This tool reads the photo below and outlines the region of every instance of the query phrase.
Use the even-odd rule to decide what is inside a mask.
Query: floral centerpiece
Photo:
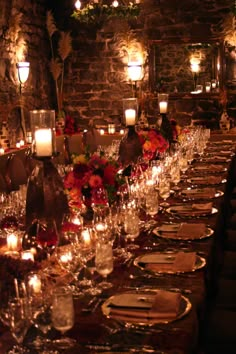
[[[156,157],[158,153],[164,152],[169,148],[169,144],[168,142],[157,129],[151,129],[149,130],[145,130],[139,131],[139,137],[142,144],[144,158],[150,160]]]
[[[118,161],[104,158],[102,155],[85,153],[86,154],[74,155],[72,156],[73,162],[73,169],[65,176],[64,183],[65,189],[68,195],[69,203],[69,207],[78,209],[82,208],[84,204],[88,207],[91,206],[91,199],[95,194],[94,192],[99,189],[104,190],[107,196],[107,200],[105,199],[97,201],[98,203],[111,204],[117,199],[117,191],[124,182],[123,174],[117,173],[122,169]]]

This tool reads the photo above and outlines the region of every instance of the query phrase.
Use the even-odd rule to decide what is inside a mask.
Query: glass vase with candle
[[[64,187],[62,179],[52,161],[52,157],[56,154],[55,127],[55,111],[51,110],[34,110],[30,112],[32,135],[33,138],[32,147],[33,154],[37,162],[36,166],[29,179],[27,191],[26,206],[26,226],[28,227],[36,217],[45,218],[54,218],[58,229],[60,227],[64,213],[69,210],[68,205],[67,197],[64,192]]]
[[[138,103],[137,98],[128,98],[123,100],[123,121],[124,125],[128,128],[127,133],[121,141],[119,149],[119,158],[120,162],[124,165],[128,165],[137,161],[138,157],[142,155],[142,146],[138,135],[135,129],[135,127],[138,117]]]

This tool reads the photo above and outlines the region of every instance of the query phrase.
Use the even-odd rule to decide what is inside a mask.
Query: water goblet
[[[69,330],[74,326],[74,307],[73,298],[71,290],[67,287],[60,287],[55,289],[54,294],[53,293],[51,316],[52,314],[52,323],[53,327],[61,333],[61,338],[54,340],[55,345],[59,348],[63,350],[74,346],[76,342],[75,340],[69,337],[65,337],[65,333]]]
[[[108,282],[107,279],[108,274],[110,274],[113,270],[113,255],[112,242],[104,240],[98,240],[96,244],[95,262],[96,270],[104,279],[99,285],[100,288],[105,289],[109,288],[113,286],[112,283]]]
[[[124,225],[125,239],[127,240],[131,240],[132,244],[131,246],[131,243],[128,247],[129,250],[134,250],[139,248],[139,245],[137,245],[133,243],[137,237],[138,237],[140,232],[140,228],[139,224],[140,220],[138,214],[138,210],[135,210],[137,209],[131,207],[126,210],[124,221]]]
[[[57,248],[55,254],[56,252],[56,257],[61,267],[69,273],[72,277],[72,284],[74,284],[70,286],[75,296],[81,295],[81,293],[80,288],[79,290],[80,285],[78,281],[78,277],[83,267],[83,261],[80,253],[78,247],[76,247],[76,245],[71,243],[71,244],[64,245]]]
[[[150,216],[152,219],[157,214],[159,209],[158,200],[158,193],[154,188],[150,188],[147,192],[145,196],[145,210],[146,214]]]
[[[159,187],[158,185],[159,192],[159,196],[164,200],[161,204],[160,202],[160,206],[164,207],[164,208],[169,206],[169,203],[165,201],[169,198],[170,194],[170,179],[169,175],[165,174],[161,174],[160,178],[159,179]]]

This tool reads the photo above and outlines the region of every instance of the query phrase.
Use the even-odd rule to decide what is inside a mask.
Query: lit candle
[[[3,155],[5,151],[4,152],[4,148],[0,148],[0,155]]]
[[[124,129],[120,129],[120,134],[123,135],[124,135]]]
[[[104,129],[100,129],[100,135],[104,135]]]
[[[20,148],[21,147],[20,142],[17,142],[16,144],[16,148]]]
[[[77,216],[75,216],[72,220],[73,224],[78,225],[78,226],[82,225],[83,222],[81,218]]]
[[[214,78],[211,83],[212,88],[215,89],[216,87],[216,80]]]
[[[87,245],[89,245],[91,242],[91,237],[90,233],[88,229],[84,229],[81,234],[83,238],[84,243]]]
[[[32,289],[33,293],[37,294],[41,292],[42,284],[40,279],[38,275],[36,274],[34,275],[31,276],[33,277],[30,277],[28,284],[31,289]]]
[[[14,234],[10,234],[8,235],[7,236],[7,244],[8,250],[13,251],[17,250],[18,242],[18,236]]]
[[[128,109],[126,110],[125,111],[125,115],[126,125],[135,125],[136,113],[135,109]]]
[[[110,134],[114,134],[115,132],[115,125],[113,124],[109,124],[108,127],[108,133]]]
[[[167,113],[167,102],[165,101],[160,101],[159,103],[160,113]]]
[[[68,252],[60,256],[60,261],[63,263],[67,263],[71,261],[72,259],[72,253],[70,252]]]
[[[19,146],[24,146],[24,140],[20,140],[19,144],[21,145]]]
[[[21,255],[21,259],[24,260],[29,260],[34,261],[34,255],[32,251],[30,250],[24,250],[26,251],[22,251]]]
[[[27,132],[26,138],[26,142],[30,144],[32,143],[32,136],[31,132]]]
[[[52,156],[52,130],[50,129],[45,129],[39,129],[35,131],[35,147],[36,155],[39,156]]]

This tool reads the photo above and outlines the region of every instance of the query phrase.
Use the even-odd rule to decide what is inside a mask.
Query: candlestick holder
[[[127,126],[127,132],[122,139],[120,143],[119,152],[119,159],[123,166],[126,166],[132,163],[136,163],[138,159],[142,154],[142,144],[141,144],[139,136],[136,131],[134,125],[131,125]]]
[[[37,163],[30,177],[28,182],[26,202],[26,227],[29,227],[35,219],[43,218],[48,219],[54,219],[59,231],[61,226],[63,215],[69,211],[67,196],[64,192],[64,185],[61,177],[53,163],[52,157],[36,157]]]
[[[173,132],[171,124],[166,113],[161,113],[161,114],[162,119],[161,126],[160,130],[165,139],[167,139],[170,145],[172,144],[174,140],[173,137]]]

